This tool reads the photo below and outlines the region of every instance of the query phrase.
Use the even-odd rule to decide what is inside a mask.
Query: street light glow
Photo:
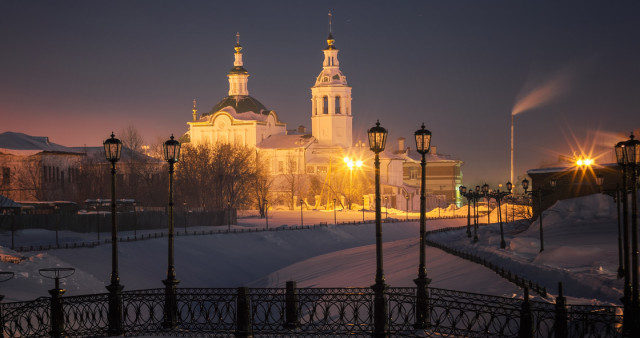
[[[580,166],[584,166],[588,167],[594,164],[594,160],[590,158],[580,158],[576,161],[576,165],[580,167]]]

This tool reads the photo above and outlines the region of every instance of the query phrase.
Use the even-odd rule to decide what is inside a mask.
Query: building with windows
[[[199,115],[194,100],[193,113],[185,139],[194,145],[224,143],[253,147],[257,148],[257,154],[263,158],[268,171],[273,178],[271,205],[283,204],[291,208],[298,206],[301,199],[310,208],[348,207],[353,204],[373,208],[373,154],[366,143],[360,140],[353,144],[352,122],[353,118],[351,89],[341,69],[334,37],[329,32],[321,71],[311,89],[311,131],[307,132],[303,126],[288,131],[284,122],[280,120],[276,112],[267,108],[249,93],[248,83],[249,73],[244,67],[242,48],[238,37],[236,42],[233,67],[227,75],[229,86],[228,95],[207,112]],[[419,183],[411,174],[416,157],[408,149],[399,152],[389,143],[386,151],[380,154],[382,195],[385,205],[400,209],[419,210]],[[429,182],[431,190],[445,196],[448,202],[456,201],[456,192],[461,180],[460,161],[436,155],[430,157],[430,165],[434,168]]]

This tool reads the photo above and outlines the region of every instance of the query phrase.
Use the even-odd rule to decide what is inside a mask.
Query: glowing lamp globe
[[[379,121],[377,121],[376,125],[368,130],[369,144],[371,150],[375,153],[379,153],[384,151],[386,142],[387,135],[387,131],[385,128],[381,127]]]
[[[115,138],[115,136],[112,131],[111,137],[103,142],[104,149],[106,160],[110,162],[114,163],[119,161],[121,156],[122,143],[119,139]]]
[[[627,164],[630,164],[635,165],[640,163],[640,141],[634,139],[634,135],[632,133],[629,140],[625,142],[626,158]]]
[[[174,163],[179,162],[180,150],[181,145],[179,141],[175,140],[173,134],[168,141],[163,143],[163,148],[164,158],[167,162]]]
[[[432,135],[430,131],[425,129],[424,123],[423,123],[420,130],[419,130],[415,132],[415,136],[416,148],[419,153],[423,155],[429,153],[430,149],[430,144]]]

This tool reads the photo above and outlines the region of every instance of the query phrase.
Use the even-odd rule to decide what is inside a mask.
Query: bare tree
[[[273,179],[267,170],[266,159],[260,156],[260,152],[256,152],[256,160],[255,173],[253,177],[253,183],[252,188],[255,195],[255,201],[259,211],[261,217],[265,217],[265,203],[269,198],[269,191],[273,183]]]
[[[119,139],[121,140],[123,147],[130,149],[135,152],[141,152],[144,141],[143,137],[140,134],[137,129],[134,125],[128,125],[124,130],[120,131]]]
[[[228,207],[235,208],[247,207],[253,202],[251,185],[256,174],[255,155],[255,150],[248,147],[225,144],[218,144],[214,145],[202,144],[194,147],[189,144],[185,144],[182,149],[181,159],[176,169],[177,181],[177,191],[180,197],[192,205],[197,205],[206,210],[222,210]]]

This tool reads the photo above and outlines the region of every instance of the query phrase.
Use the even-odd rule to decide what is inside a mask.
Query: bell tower
[[[317,78],[315,84],[311,89],[312,93],[312,118],[312,134],[318,141],[319,145],[326,146],[338,146],[348,148],[352,146],[352,122],[351,99],[351,88],[347,83],[346,78],[339,69],[339,62],[337,56],[339,50],[335,47],[335,41],[331,33],[331,20],[329,22],[329,35],[327,39],[327,47],[323,50],[324,56],[323,69]],[[331,19],[331,12],[328,17]]]

